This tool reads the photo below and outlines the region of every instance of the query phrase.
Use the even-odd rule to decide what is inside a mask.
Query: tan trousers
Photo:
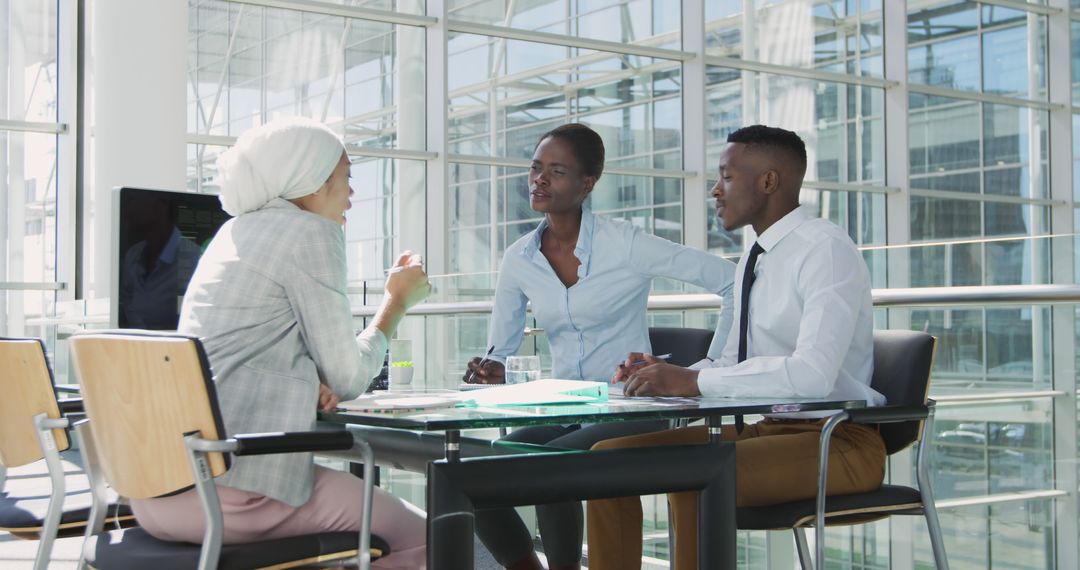
[[[824,421],[766,420],[745,427],[741,434],[737,434],[733,426],[723,426],[722,439],[736,442],[737,506],[762,506],[816,497],[819,437]],[[588,557],[590,570],[625,570],[641,567],[642,545],[642,508],[638,496],[588,501]],[[883,442],[876,428],[844,422],[834,430],[830,447],[827,489],[829,495],[875,491],[882,484],[886,456]],[[697,492],[668,494],[676,540],[674,547],[676,570],[697,569]],[[703,425],[642,435],[606,440],[595,445],[592,449],[608,449],[701,443],[708,442],[707,428]]]

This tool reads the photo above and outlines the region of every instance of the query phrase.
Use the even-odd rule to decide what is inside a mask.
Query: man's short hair
[[[807,156],[805,144],[797,134],[789,130],[761,125],[753,125],[741,128],[729,134],[727,138],[727,143],[740,143],[748,146],[761,147],[777,150],[790,154],[794,158],[800,161],[801,168],[805,170],[807,162]]]

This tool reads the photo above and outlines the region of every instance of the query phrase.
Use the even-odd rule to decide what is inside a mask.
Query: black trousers
[[[648,433],[670,428],[668,420],[647,420],[634,422],[617,422],[588,425],[568,425],[533,426],[516,429],[502,440],[578,450],[587,450],[600,441],[620,437]],[[580,562],[584,528],[581,501],[536,505],[538,523],[546,557],[551,564],[571,565]],[[533,542],[529,530],[513,508],[477,510],[475,524],[477,534],[499,564],[508,566],[523,559],[533,551]],[[597,481],[596,485],[603,485],[604,481]]]

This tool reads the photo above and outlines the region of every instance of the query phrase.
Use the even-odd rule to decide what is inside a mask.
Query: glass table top
[[[854,409],[866,407],[864,400],[833,400],[806,398],[757,398],[753,399],[664,397],[627,397],[612,394],[606,402],[547,405],[526,405],[491,407],[458,407],[419,411],[395,412],[359,412],[340,409],[333,412],[320,412],[318,418],[325,423],[350,424],[432,431],[553,424],[597,423],[615,421],[768,414]]]

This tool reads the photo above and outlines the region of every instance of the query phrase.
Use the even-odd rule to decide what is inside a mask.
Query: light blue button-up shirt
[[[653,277],[666,277],[693,284],[725,296],[718,331],[730,331],[734,303],[730,302],[736,265],[717,256],[654,236],[627,222],[596,216],[586,208],[583,212],[581,226],[574,254],[580,262],[577,283],[568,288],[564,286],[541,251],[541,236],[548,225],[546,219],[533,231],[512,244],[505,252],[499,274],[489,335],[489,344],[495,346],[490,358],[502,362],[517,351],[523,338],[527,303],[531,301],[533,315],[548,337],[552,355],[554,377],[565,379],[610,380],[617,365],[631,352],[651,352],[646,315],[648,294]],[[715,338],[709,352],[711,357],[719,357],[726,338]]]

